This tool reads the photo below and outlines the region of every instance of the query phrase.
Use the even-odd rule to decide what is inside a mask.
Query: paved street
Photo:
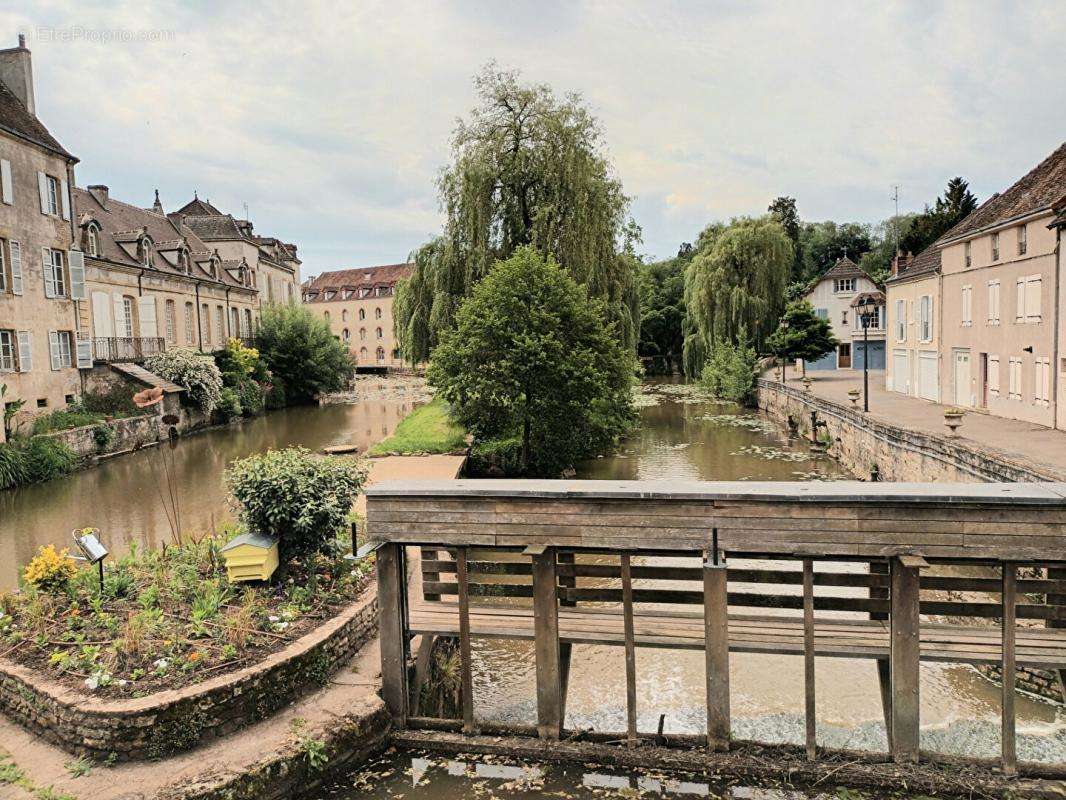
[[[1037,462],[1059,473],[1066,479],[1066,432],[1053,430],[1027,422],[1006,419],[974,411],[965,416],[959,432],[959,443],[1000,450],[1015,460]],[[947,434],[943,414],[947,406],[885,390],[884,371],[870,371],[870,415],[885,423],[942,436]],[[847,391],[853,387],[862,390],[863,376],[861,371],[842,370],[831,372],[811,372],[813,394],[850,407]],[[798,371],[789,369],[788,385],[802,389]],[[779,379],[779,373],[775,370],[766,378]]]

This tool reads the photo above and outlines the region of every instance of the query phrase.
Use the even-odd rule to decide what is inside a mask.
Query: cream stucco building
[[[66,151],[38,119],[30,53],[20,35],[18,47],[0,50],[0,383],[7,387],[0,406],[22,402],[16,421],[72,403],[80,391],[78,367],[92,367],[78,313],[86,295],[84,264],[74,242],[71,189],[76,158]],[[0,442],[7,437],[0,424]]]
[[[303,299],[312,313],[328,322],[334,335],[346,345],[356,361],[357,367],[400,367],[404,363],[398,351],[393,325],[393,305],[396,283],[412,274],[412,264],[395,264],[391,265],[326,272],[308,282],[303,291]]]
[[[862,369],[866,355],[866,338],[869,342],[869,369],[882,369],[884,365],[884,312],[883,297],[872,279],[852,261],[845,256],[824,274],[806,296],[817,314],[829,321],[838,343],[836,350],[807,365],[807,370]],[[875,304],[876,310],[865,338],[857,303],[869,297]]]
[[[940,380],[941,368],[940,337],[941,293],[940,282],[941,251],[933,245],[914,258],[902,257],[893,264],[893,276],[886,282],[887,354],[885,365],[885,382],[888,390],[936,402],[941,398]]]

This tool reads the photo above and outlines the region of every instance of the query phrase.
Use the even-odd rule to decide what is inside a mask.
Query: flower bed
[[[21,593],[0,597],[0,656],[52,677],[65,686],[103,697],[142,697],[155,692],[182,688],[250,665],[283,648],[352,602],[370,579],[371,564],[367,561],[354,566],[341,557],[339,543],[331,552],[290,564],[286,577],[267,584],[230,584],[219,549],[225,540],[209,537],[156,551],[135,552],[108,565],[101,593],[95,569],[82,569],[71,575],[64,574],[62,564],[44,553],[27,567],[27,584]],[[48,569],[57,571],[51,580]]]

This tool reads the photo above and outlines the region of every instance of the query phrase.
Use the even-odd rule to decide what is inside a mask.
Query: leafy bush
[[[468,467],[470,475],[490,477],[516,474],[520,471],[522,442],[519,437],[505,439],[485,441],[476,443],[471,449]]]
[[[239,401],[240,413],[246,416],[254,416],[262,413],[265,407],[265,385],[269,385],[271,378],[268,368],[256,349],[244,346],[238,339],[230,339],[225,348],[215,353],[214,358],[221,372],[224,386],[233,389]]]
[[[241,402],[235,389],[228,387],[223,387],[220,392],[220,397],[215,412],[223,421],[229,421],[237,417],[241,416],[242,410]]]
[[[64,409],[57,409],[45,414],[34,417],[32,427],[32,433],[36,435],[91,425],[98,422],[103,418],[102,414],[90,411],[79,405],[71,405]]]
[[[74,451],[64,442],[50,437],[33,437],[25,444],[24,453],[27,474],[26,483],[41,482],[64,476],[74,471],[78,463],[78,458]]]
[[[145,368],[154,374],[183,386],[188,390],[188,398],[205,414],[210,414],[219,403],[222,386],[222,378],[221,373],[213,358],[188,349],[178,348],[153,355],[145,360]]]
[[[754,392],[756,373],[756,352],[742,340],[736,344],[720,341],[715,343],[702,371],[700,382],[705,389],[716,398],[743,403],[749,402]]]
[[[85,392],[82,396],[82,407],[89,412],[94,412],[113,417],[126,417],[146,413],[134,404],[132,398],[133,393],[125,383],[115,383],[105,392]]]
[[[320,394],[342,389],[352,371],[352,362],[347,349],[333,336],[327,323],[299,305],[272,305],[263,310],[258,336],[259,352],[269,369],[275,383],[281,383],[289,403],[309,403]]]
[[[0,443],[0,490],[10,488],[27,482],[28,474],[24,450],[14,442]]]
[[[99,449],[104,450],[114,441],[115,435],[115,428],[106,423],[95,426],[92,431],[93,441]]]
[[[49,544],[38,549],[37,553],[24,570],[23,578],[27,584],[41,590],[53,592],[62,590],[78,573],[77,567],[68,556],[69,550],[65,548],[58,552],[53,544]]]
[[[337,533],[347,525],[349,512],[366,476],[366,472],[350,460],[332,457],[317,457],[305,448],[291,448],[255,455],[232,463],[226,474],[226,485],[240,508],[240,517],[250,530],[278,537],[283,559],[302,558],[327,550]]]

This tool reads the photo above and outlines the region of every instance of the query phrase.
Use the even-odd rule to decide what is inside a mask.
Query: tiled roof
[[[227,214],[213,214],[211,215],[186,215],[185,223],[197,233],[204,241],[219,240],[246,239],[232,216]]]
[[[942,242],[950,241],[1003,222],[1050,207],[1066,194],[1066,141],[1051,155],[1002,193],[994,195],[940,238]]]
[[[937,273],[940,269],[941,263],[941,251],[938,240],[924,250],[906,264],[897,275],[888,279],[885,284],[899,283]]]
[[[864,277],[868,277],[866,273],[854,262],[845,255],[837,261],[835,265],[822,275],[822,279],[831,278]]]
[[[309,302],[323,302],[323,292],[330,290],[355,289],[369,287],[394,287],[399,280],[409,277],[413,270],[413,264],[396,264],[326,272],[305,284],[304,291],[319,296],[309,298]],[[340,294],[332,299],[342,299]]]
[[[208,202],[200,199],[194,196],[194,199],[178,210],[178,213],[190,216],[221,216],[222,212]]]
[[[149,209],[140,208],[108,197],[105,206],[89,191],[76,187],[72,189],[77,222],[83,227],[93,220],[100,228],[98,239],[99,253],[98,258],[127,266],[142,267],[135,248],[132,253],[121,245],[138,242],[144,234],[148,235],[157,251],[177,250],[184,243],[190,253],[191,277],[203,280],[213,280],[224,285],[249,289],[226,269],[221,269],[217,278],[210,273],[209,268],[212,250],[190,227],[180,225],[178,215],[165,215]],[[185,276],[184,272],[169,262],[162,252],[157,252],[153,260],[153,269],[165,273]]]
[[[49,132],[45,127],[7,87],[0,81],[0,128],[30,141],[56,153],[62,157],[77,161]]]

